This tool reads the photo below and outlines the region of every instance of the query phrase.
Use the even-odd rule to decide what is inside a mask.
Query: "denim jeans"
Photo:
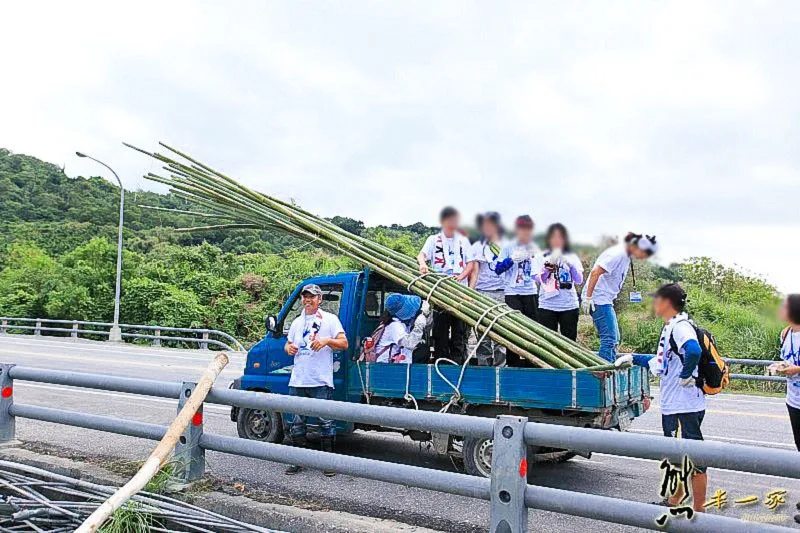
[[[289,392],[290,396],[319,399],[331,400],[333,397],[333,388],[325,386],[311,387],[293,387],[289,386]],[[304,438],[307,432],[306,415],[294,414],[290,430],[291,437],[294,439]],[[320,429],[320,437],[335,437],[335,426],[333,420],[318,417]]]
[[[595,310],[591,315],[595,326],[598,332],[600,343],[599,355],[604,359],[611,362],[615,361],[616,355],[616,349],[620,341],[620,335],[617,318],[612,304],[595,305]]]

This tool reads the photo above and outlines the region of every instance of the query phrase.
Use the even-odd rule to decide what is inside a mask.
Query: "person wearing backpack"
[[[787,393],[786,402],[795,443],[796,447],[800,452],[800,294],[792,294],[787,296],[781,309],[781,318],[788,324],[781,334],[781,361],[769,367],[776,373],[786,377]]]
[[[607,249],[599,255],[587,279],[582,292],[581,309],[592,317],[600,339],[600,348],[598,354],[604,359],[611,362],[615,360],[617,347],[620,341],[620,334],[614,304],[629,271],[633,272],[632,259],[645,260],[657,252],[658,248],[655,236],[637,234],[629,232],[622,243]]]
[[[631,363],[647,368],[654,374],[660,376],[660,404],[663,434],[668,437],[696,440],[703,440],[701,428],[705,413],[705,392],[699,385],[701,372],[699,366],[703,353],[696,329],[685,311],[687,296],[683,288],[675,282],[661,286],[654,294],[653,311],[664,320],[665,324],[662,330],[656,355],[625,355],[616,359],[615,366]],[[695,465],[691,489],[694,510],[702,513],[707,489],[706,467]],[[672,506],[677,506],[684,494],[680,491],[661,503]]]
[[[404,295],[393,293],[388,296],[385,302],[385,310],[378,328],[371,336],[374,342],[375,362],[412,364],[413,360],[413,352],[424,340],[426,330],[432,322],[429,304],[416,295]]]

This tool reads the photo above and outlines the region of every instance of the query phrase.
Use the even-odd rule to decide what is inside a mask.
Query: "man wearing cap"
[[[655,375],[660,376],[660,406],[664,436],[695,440],[703,440],[701,428],[705,413],[704,391],[698,386],[698,366],[702,353],[695,328],[685,311],[687,296],[683,288],[676,282],[662,285],[653,295],[653,311],[664,320],[656,356],[627,354],[616,359],[615,366],[631,363],[648,368]],[[694,511],[702,512],[707,488],[706,467],[696,465],[691,480]],[[673,506],[678,505],[684,493],[679,491],[662,504]]]
[[[502,239],[503,233],[499,212],[489,212],[477,217],[476,223],[481,232],[482,237],[472,245],[471,255],[473,264],[470,279],[470,287],[499,303],[504,303],[504,279],[495,272],[503,245]],[[506,362],[506,348],[487,337],[476,347],[477,363],[482,366],[504,366]],[[479,332],[479,337],[483,336],[483,332]]]
[[[345,351],[348,347],[348,341],[344,330],[337,316],[320,309],[322,298],[322,290],[317,284],[307,284],[301,290],[303,313],[291,323],[285,348],[286,353],[295,358],[289,383],[289,394],[293,396],[330,400],[333,396],[333,351]],[[293,446],[307,447],[306,430],[306,419],[304,415],[295,414],[290,429],[290,438]],[[321,429],[321,451],[333,453],[334,449],[335,426],[333,420],[318,418]],[[294,465],[287,468],[286,474],[297,474],[302,468]],[[333,471],[327,470],[323,473],[327,476],[336,475]]]
[[[424,340],[425,332],[431,323],[431,316],[429,304],[416,295],[404,295],[393,293],[388,296],[385,303],[385,315],[382,319],[384,330],[375,350],[378,355],[376,362],[412,364],[413,360],[413,352]]]
[[[538,301],[538,290],[535,280],[535,274],[540,270],[543,263],[540,249],[533,240],[534,228],[534,223],[529,215],[520,215],[515,222],[515,238],[508,242],[502,249],[500,255],[500,260],[495,269],[495,273],[503,279],[504,289],[504,300],[507,305],[535,321],[537,317]],[[530,366],[526,360],[510,351],[507,355],[507,366]]]

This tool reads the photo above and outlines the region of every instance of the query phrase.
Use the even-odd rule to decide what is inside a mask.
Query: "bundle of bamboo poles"
[[[221,224],[178,230],[187,231],[247,228],[276,229],[319,244],[335,252],[346,255],[427,300],[434,306],[464,321],[482,335],[489,328],[488,337],[539,367],[549,369],[580,369],[601,370],[614,368],[591,351],[493,300],[440,274],[419,275],[416,259],[349,232],[294,205],[248,189],[234,180],[170,146],[160,143],[171,155],[147,151],[127,144],[125,145],[163,163],[167,176],[149,173],[144,178],[168,185],[175,195],[209,212],[190,212],[218,220]]]

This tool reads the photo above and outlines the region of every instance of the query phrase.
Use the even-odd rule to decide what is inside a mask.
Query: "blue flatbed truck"
[[[334,400],[351,402],[369,402],[373,404],[415,409],[414,403],[404,400],[408,376],[408,393],[414,396],[419,409],[438,411],[453,398],[454,390],[440,375],[444,376],[452,383],[457,383],[461,367],[450,364],[426,364],[412,364],[409,370],[405,364],[367,363],[357,361],[362,339],[372,333],[377,326],[386,297],[393,292],[406,293],[405,289],[368,270],[309,278],[297,286],[277,316],[266,317],[266,336],[249,350],[243,375],[231,385],[236,389],[286,394],[293,361],[284,351],[289,324],[301,311],[300,288],[307,283],[319,284],[323,292],[322,309],[338,315],[346,331],[350,346],[347,351],[334,353]],[[596,428],[626,430],[633,419],[644,413],[650,406],[649,380],[645,370],[635,366],[624,370],[598,372],[526,368],[467,366],[460,389],[461,399],[448,412],[492,418],[501,414],[525,416],[533,422]],[[357,430],[376,431],[396,431],[418,441],[430,441],[435,451],[462,460],[466,473],[485,476],[490,474],[492,444],[489,440],[337,421],[337,433],[342,434]],[[242,438],[271,442],[282,442],[289,415],[234,407],[231,416]],[[532,447],[529,451],[529,462],[563,462],[579,454],[574,451]]]

